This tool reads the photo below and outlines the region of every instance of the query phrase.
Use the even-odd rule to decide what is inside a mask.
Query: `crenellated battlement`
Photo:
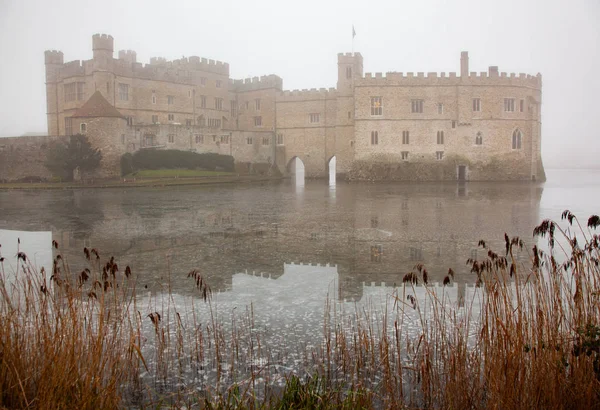
[[[135,51],[131,50],[121,50],[118,52],[118,56],[119,60],[123,60],[124,62],[132,64],[137,62],[137,54]]]
[[[234,80],[233,79],[229,79],[230,91],[241,92],[265,89],[275,88],[276,90],[281,91],[283,87],[283,79],[276,75],[273,74],[265,76]]]
[[[277,97],[277,101],[298,101],[311,100],[322,99],[324,100],[329,99],[333,99],[337,98],[337,88],[328,88],[330,89],[322,88],[317,89],[313,87],[312,89],[292,90],[286,90],[279,93]]]
[[[47,50],[44,52],[45,60],[45,64],[61,64],[61,66],[64,62],[64,55],[62,51],[52,50]]]
[[[404,73],[400,72],[374,73],[365,73],[364,77],[358,78],[355,83],[356,87],[367,86],[429,86],[470,85],[483,85],[492,86],[496,85],[509,86],[520,86],[536,88],[541,88],[541,73],[534,76],[523,73],[516,74],[498,73],[497,67],[490,67],[489,72],[470,72],[467,77],[458,77],[456,72],[445,73],[429,72],[410,72]]]
[[[65,78],[76,76],[85,76],[85,69],[84,62],[80,60],[74,60],[63,64],[63,65],[60,71],[60,77]]]
[[[144,68],[150,67],[152,70],[156,67],[165,67],[168,69],[173,69],[191,71],[199,71],[210,72],[222,75],[229,75],[229,63],[211,59],[203,58],[196,56],[190,56],[192,57],[178,59],[171,61],[169,61],[162,57],[152,57],[149,64],[145,65]]]
[[[111,35],[103,34],[94,34],[92,37],[92,50],[104,50],[109,51],[112,53],[114,49],[114,40]]]
[[[351,63],[357,60],[361,62],[363,61],[363,57],[362,57],[361,53],[357,52],[353,53],[349,52],[345,53],[338,53],[338,63]]]

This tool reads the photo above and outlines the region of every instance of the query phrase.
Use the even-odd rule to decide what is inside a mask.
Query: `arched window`
[[[205,127],[206,125],[206,121],[204,116],[202,115],[200,115],[197,119],[197,124],[201,127]]]
[[[480,132],[479,131],[476,135],[475,141],[475,145],[482,145],[482,133]]]
[[[512,149],[521,149],[522,145],[522,134],[520,130],[518,129],[517,129],[513,132],[512,139]]]

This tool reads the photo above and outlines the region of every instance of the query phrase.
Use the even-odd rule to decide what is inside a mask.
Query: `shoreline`
[[[89,189],[116,188],[135,188],[154,187],[177,186],[212,185],[239,183],[264,182],[279,181],[286,179],[280,176],[275,177],[263,176],[222,176],[220,177],[204,177],[160,178],[129,180],[107,180],[91,183],[63,182],[16,182],[0,183],[0,191],[5,190],[46,190]]]

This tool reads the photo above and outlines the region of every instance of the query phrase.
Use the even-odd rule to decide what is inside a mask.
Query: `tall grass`
[[[497,253],[480,240],[479,246],[488,251],[485,259],[467,261],[478,282],[463,305],[455,303],[448,288],[457,279],[451,269],[440,285],[431,284],[426,267],[418,264],[381,303],[370,301],[348,312],[342,303],[328,298],[324,303],[322,339],[315,348],[304,347],[294,368],[284,368],[281,350],[277,354],[256,329],[253,306],[224,320],[212,302],[209,284],[197,270],[189,272],[188,279],[198,292],[191,305],[183,311],[168,287],[163,298],[147,298],[138,291],[129,267],[121,270],[113,258],[104,261],[95,249],[84,251],[89,267],[80,273],[71,272],[60,254],[56,255],[52,274],[36,271],[21,252],[15,280],[9,280],[2,267],[0,282],[0,406],[15,408],[93,408],[179,406],[217,408],[439,408],[590,408],[600,406],[600,285],[598,217],[593,215],[583,227],[570,211],[563,212],[563,225],[547,220],[535,229],[534,236],[547,239],[543,250],[535,246],[528,251],[520,238],[505,237],[505,249]],[[518,263],[523,252],[530,256],[527,264]],[[200,317],[199,303],[210,314]]]

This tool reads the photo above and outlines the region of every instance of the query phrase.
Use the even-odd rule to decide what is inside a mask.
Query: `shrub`
[[[133,157],[131,153],[125,153],[121,158],[120,164],[121,166],[121,175],[124,176],[130,174],[134,172],[133,163]]]

